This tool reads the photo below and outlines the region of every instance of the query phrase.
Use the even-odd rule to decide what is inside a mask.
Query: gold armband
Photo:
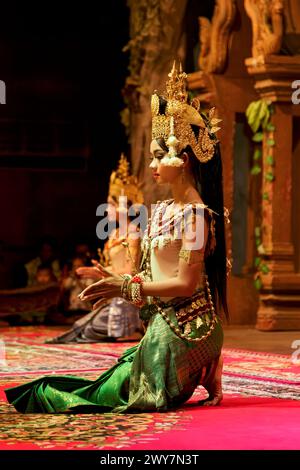
[[[179,258],[184,260],[187,264],[195,264],[200,263],[203,261],[204,257],[204,252],[199,250],[190,250],[184,249],[182,248],[179,253]]]

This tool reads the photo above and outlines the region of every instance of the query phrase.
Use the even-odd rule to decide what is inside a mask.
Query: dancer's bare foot
[[[208,380],[208,382],[203,384],[204,387],[207,391],[209,395],[207,399],[199,401],[199,404],[203,406],[216,406],[220,404],[223,398],[222,387],[222,377],[223,363],[223,359],[222,355],[220,355],[215,373],[211,380]]]

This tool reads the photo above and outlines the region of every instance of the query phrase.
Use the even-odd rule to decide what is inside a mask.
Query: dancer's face
[[[127,216],[128,210],[127,206],[124,206],[124,201],[121,200],[121,202],[117,203],[114,198],[113,199],[110,195],[107,200],[108,204],[107,217],[109,222],[115,222],[115,221],[119,222],[120,216],[120,214],[124,215],[124,212]],[[130,201],[128,201],[129,203],[130,205]]]
[[[181,167],[168,166],[160,164],[162,159],[166,153],[159,145],[156,140],[152,140],[150,147],[150,151],[151,157],[150,155],[151,162],[149,166],[153,173],[153,177],[158,184],[174,183],[180,175],[182,171]]]
[[[117,204],[114,199],[110,196],[108,196],[107,203],[108,203],[107,216],[109,222],[113,222],[117,220],[118,217]]]

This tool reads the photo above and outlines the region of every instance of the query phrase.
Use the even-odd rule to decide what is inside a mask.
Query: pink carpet
[[[238,397],[226,395],[222,405],[216,408],[209,408],[192,407],[189,402],[184,408],[184,413],[191,414],[188,430],[177,431],[162,435],[149,449],[172,449],[227,450],[295,450],[300,448],[300,404],[292,401],[252,397]],[[134,449],[144,449],[143,445],[135,445]]]

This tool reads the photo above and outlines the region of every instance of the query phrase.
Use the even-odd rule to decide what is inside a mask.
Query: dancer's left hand
[[[104,298],[109,298],[121,296],[121,287],[124,279],[120,276],[112,276],[107,278],[106,278],[94,283],[83,290],[79,296],[80,300],[85,301],[92,301],[98,299],[98,301],[93,305],[93,309],[97,308],[97,304],[102,302]]]
[[[92,260],[92,262],[93,266],[86,266],[80,267],[76,269],[76,273],[80,278],[85,279],[93,279],[97,281],[98,280],[109,277],[112,275],[110,271],[95,260]]]

